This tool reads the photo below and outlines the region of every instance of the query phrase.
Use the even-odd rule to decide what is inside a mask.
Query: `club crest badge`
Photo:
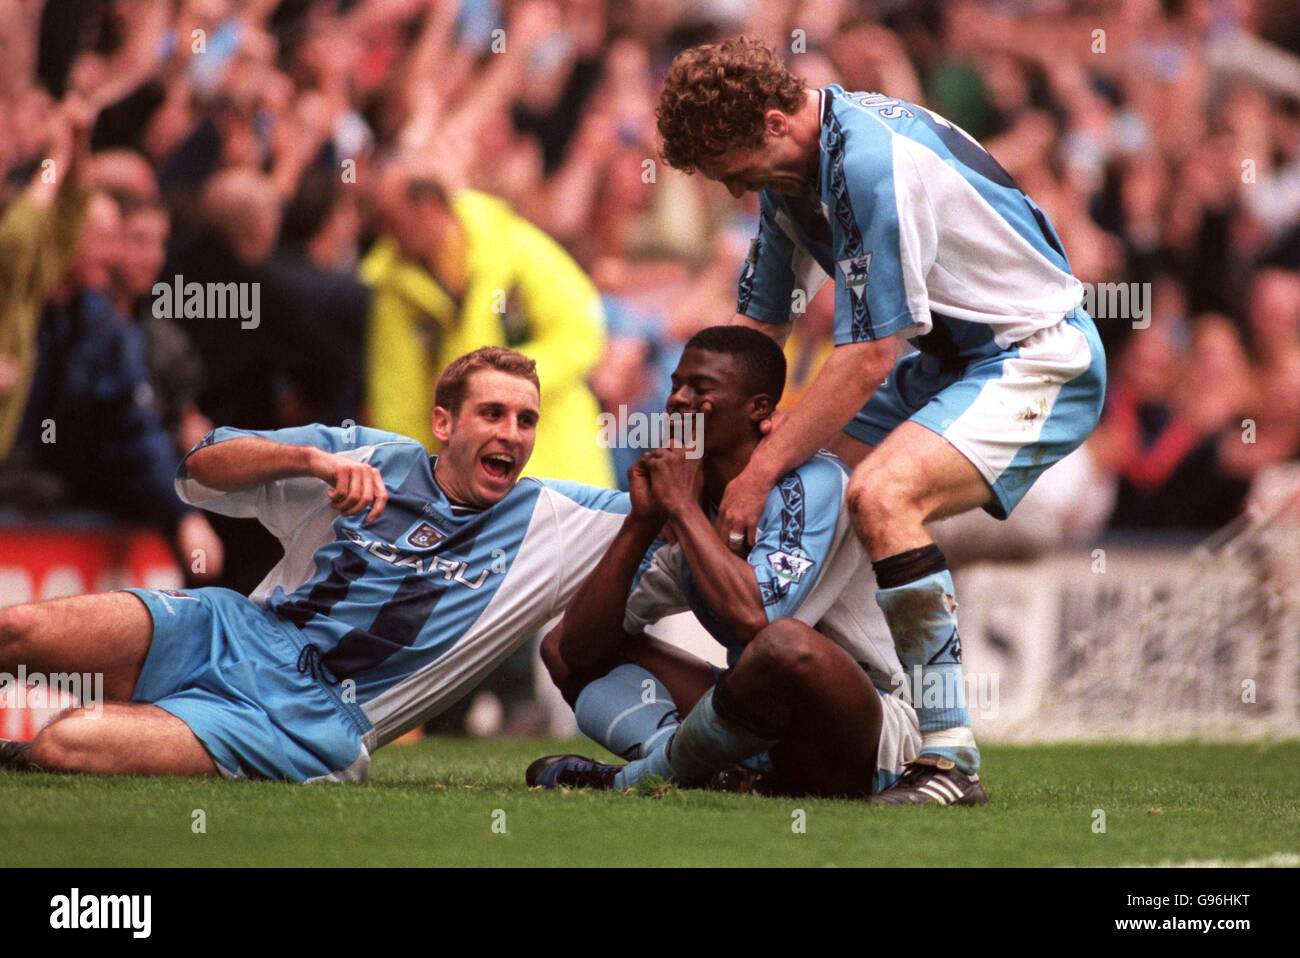
[[[427,522],[422,522],[408,537],[408,541],[411,546],[417,548],[427,548],[434,545],[446,537],[443,533]]]

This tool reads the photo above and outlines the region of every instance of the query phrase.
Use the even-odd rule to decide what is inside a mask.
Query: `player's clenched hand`
[[[334,508],[345,515],[355,515],[369,509],[368,522],[374,522],[383,512],[388,500],[388,494],[379,470],[371,465],[342,456],[324,452],[316,461],[312,474],[328,483],[327,493]]]
[[[720,536],[732,551],[745,555],[757,540],[758,532],[757,525],[773,485],[746,468],[729,483],[724,493],[715,525]]]
[[[652,494],[649,472],[645,453],[628,469],[629,490],[631,501],[631,517],[639,521],[654,522],[661,527],[667,518],[665,510]]]
[[[671,515],[689,508],[698,508],[703,486],[703,472],[700,458],[687,456],[689,450],[680,445],[648,451],[639,461],[645,463],[650,479],[650,491],[656,502]]]

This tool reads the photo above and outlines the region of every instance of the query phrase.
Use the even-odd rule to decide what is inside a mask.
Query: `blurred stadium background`
[[[596,409],[661,410],[681,342],[734,312],[736,276],[756,224],[756,200],[672,171],[656,158],[654,110],[661,75],[681,48],[741,32],[766,38],[808,82],[882,92],[931,107],[976,136],[1053,220],[1108,347],[1110,386],[1104,422],[1084,448],[1048,473],[1008,524],[971,514],[935,531],[956,566],[977,734],[993,739],[1293,736],[1300,720],[1300,567],[1295,535],[1300,447],[1300,8],[1291,0],[878,0],[626,0],[0,0],[0,605],[115,587],[219,584],[249,592],[279,555],[275,542],[252,526],[188,512],[169,490],[176,460],[215,423],[263,430],[315,421],[410,431],[408,409],[427,410],[428,383],[448,356],[486,340],[516,346],[537,357],[554,432],[541,436],[532,471],[604,484],[621,475],[636,452],[597,446]],[[475,731],[567,731],[567,718],[523,654],[469,710]],[[788,347],[794,402],[830,349],[830,300],[813,298]],[[192,282],[258,290],[255,312],[186,310],[170,292]],[[393,268],[393,250],[421,249],[442,282],[429,287]],[[27,737],[46,713],[0,712],[0,736]],[[475,275],[493,268],[499,300],[475,306]],[[668,633],[705,652],[697,627],[679,619]],[[459,730],[464,708],[441,725]]]

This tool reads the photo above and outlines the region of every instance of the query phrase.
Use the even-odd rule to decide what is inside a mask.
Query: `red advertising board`
[[[148,530],[125,529],[85,532],[34,526],[22,526],[0,529],[0,607],[79,594],[109,591],[129,586],[175,589],[183,586],[183,577],[162,537]],[[31,740],[40,728],[65,708],[78,703],[70,696],[57,690],[16,687],[16,675],[0,684],[7,692],[0,696],[0,737],[17,740]]]

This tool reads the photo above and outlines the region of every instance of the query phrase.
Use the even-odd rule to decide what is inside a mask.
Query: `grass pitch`
[[[260,782],[0,774],[0,844],[8,864],[52,866],[1060,866],[1185,863],[1189,862],[1300,864],[1300,742],[1265,745],[1071,745],[985,748],[982,776],[993,803],[985,808],[877,808],[850,801],[776,799],[669,789],[654,797],[583,791],[545,792],[526,789],[522,772],[534,757],[561,751],[594,752],[585,742],[431,740],[378,752],[367,784],[306,787]]]

